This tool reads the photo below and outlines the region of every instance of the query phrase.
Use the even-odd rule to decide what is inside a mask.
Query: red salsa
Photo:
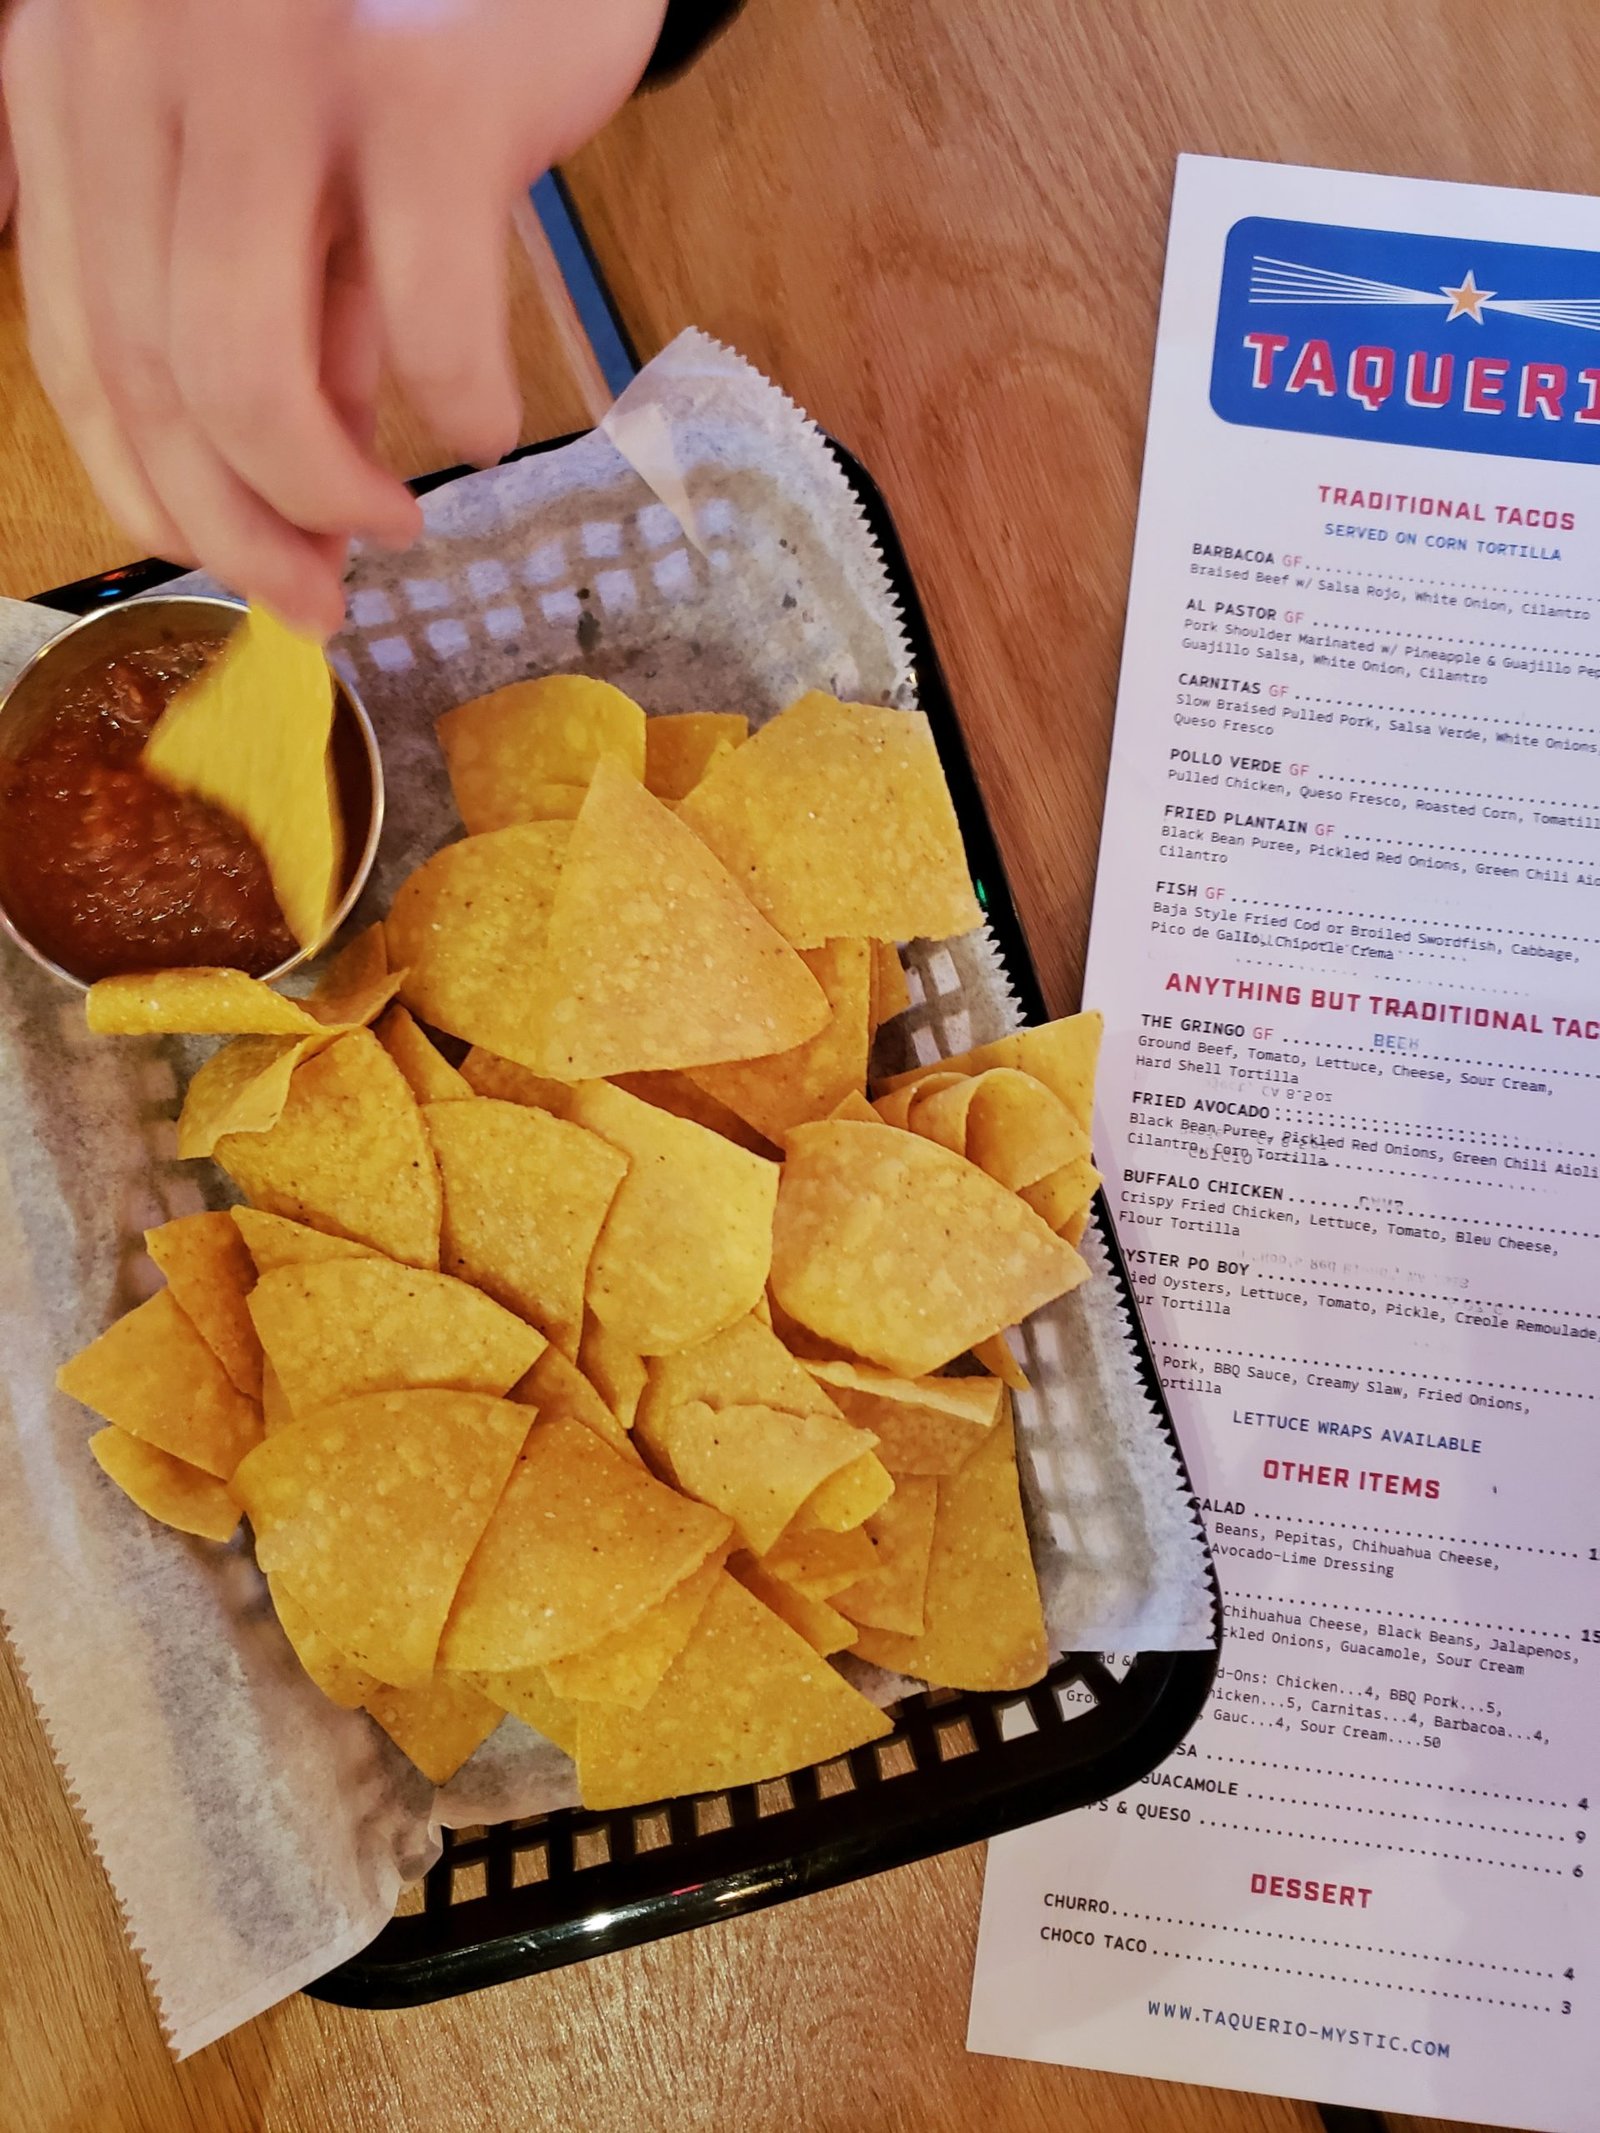
[[[297,949],[273,895],[265,862],[244,828],[228,813],[194,796],[168,790],[140,768],[140,752],[167,702],[217,648],[209,642],[132,649],[95,664],[64,685],[48,713],[14,758],[0,760],[0,898],[20,931],[49,958],[85,981],[122,971],[222,964],[260,975],[290,958]]]

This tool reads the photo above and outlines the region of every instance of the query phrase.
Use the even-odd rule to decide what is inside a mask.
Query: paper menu
[[[1107,1013],[1097,1150],[1216,1550],[1228,1628],[1216,1698],[1180,1756],[1119,1799],[991,1846],[969,2040],[975,2049],[1362,2105],[1555,2129],[1591,2128],[1599,1928],[1590,1847],[1600,1769],[1600,1369],[1600,327],[1600,201],[1185,158],[1176,193],[1086,995]]]

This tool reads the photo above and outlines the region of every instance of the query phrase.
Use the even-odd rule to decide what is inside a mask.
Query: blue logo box
[[[1586,463],[1600,462],[1600,253],[1252,217],[1234,224],[1226,243],[1211,383],[1211,404],[1221,419],[1245,426],[1521,458]]]

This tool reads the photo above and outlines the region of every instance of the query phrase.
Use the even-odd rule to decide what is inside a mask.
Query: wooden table
[[[631,330],[646,353],[692,320],[744,350],[865,459],[889,494],[922,586],[1052,1004],[1073,1004],[1086,934],[1173,156],[1185,149],[1577,191],[1596,185],[1589,5],[1571,0],[1342,0],[1337,10],[1271,0],[1056,0],[751,0],[751,14],[687,80],[632,107],[568,173]],[[1313,2133],[1311,2106],[967,2057],[961,2047],[982,1859],[975,1849],[694,1935],[416,2013],[368,2017],[295,1999],[177,2070],[167,2059],[101,1875],[74,1821],[21,1688],[7,1669],[0,1681],[0,2118],[8,2133],[367,2133],[424,2126],[450,2133],[676,2133],[727,2122],[765,2133],[1123,2132]],[[97,510],[25,377],[13,277],[0,257],[0,398],[8,423],[0,500],[0,592],[21,593],[122,560],[128,549]],[[521,268],[516,317],[530,437],[579,425],[593,387]],[[395,412],[387,433],[397,463],[426,464],[427,443]]]

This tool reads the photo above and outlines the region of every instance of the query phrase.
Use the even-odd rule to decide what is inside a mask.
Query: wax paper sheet
[[[91,1419],[51,1389],[54,1367],[157,1284],[140,1239],[144,1226],[230,1196],[212,1165],[176,1162],[174,1121],[184,1079],[206,1048],[179,1041],[90,1040],[79,1000],[8,947],[0,951],[0,1609],[64,1775],[107,1869],[175,2051],[187,2054],[346,1958],[380,1930],[401,1888],[437,1856],[438,1828],[539,1812],[574,1798],[568,1759],[511,1719],[437,1796],[362,1714],[335,1710],[298,1673],[242,1538],[223,1550],[154,1527],[106,1481],[83,1450]],[[810,686],[853,700],[915,705],[916,678],[888,577],[852,492],[818,432],[773,386],[704,335],[685,334],[641,373],[599,431],[562,450],[462,479],[426,499],[424,537],[406,556],[356,555],[346,629],[333,650],[373,713],[386,768],[389,816],[359,924],[381,914],[409,869],[459,830],[431,723],[443,709],[529,673],[576,668],[615,681],[653,712],[738,707],[760,722]],[[1203,1551],[1175,1463],[1138,1382],[1116,1295],[1101,1280],[1035,1317],[1021,1337],[1034,1391],[1018,1399],[1020,1465],[1054,1648],[1203,1648],[1213,1628]],[[1020,1019],[992,940],[981,935],[904,948],[913,1007],[881,1037],[882,1071],[985,1041]],[[0,602],[0,680],[63,618]]]

